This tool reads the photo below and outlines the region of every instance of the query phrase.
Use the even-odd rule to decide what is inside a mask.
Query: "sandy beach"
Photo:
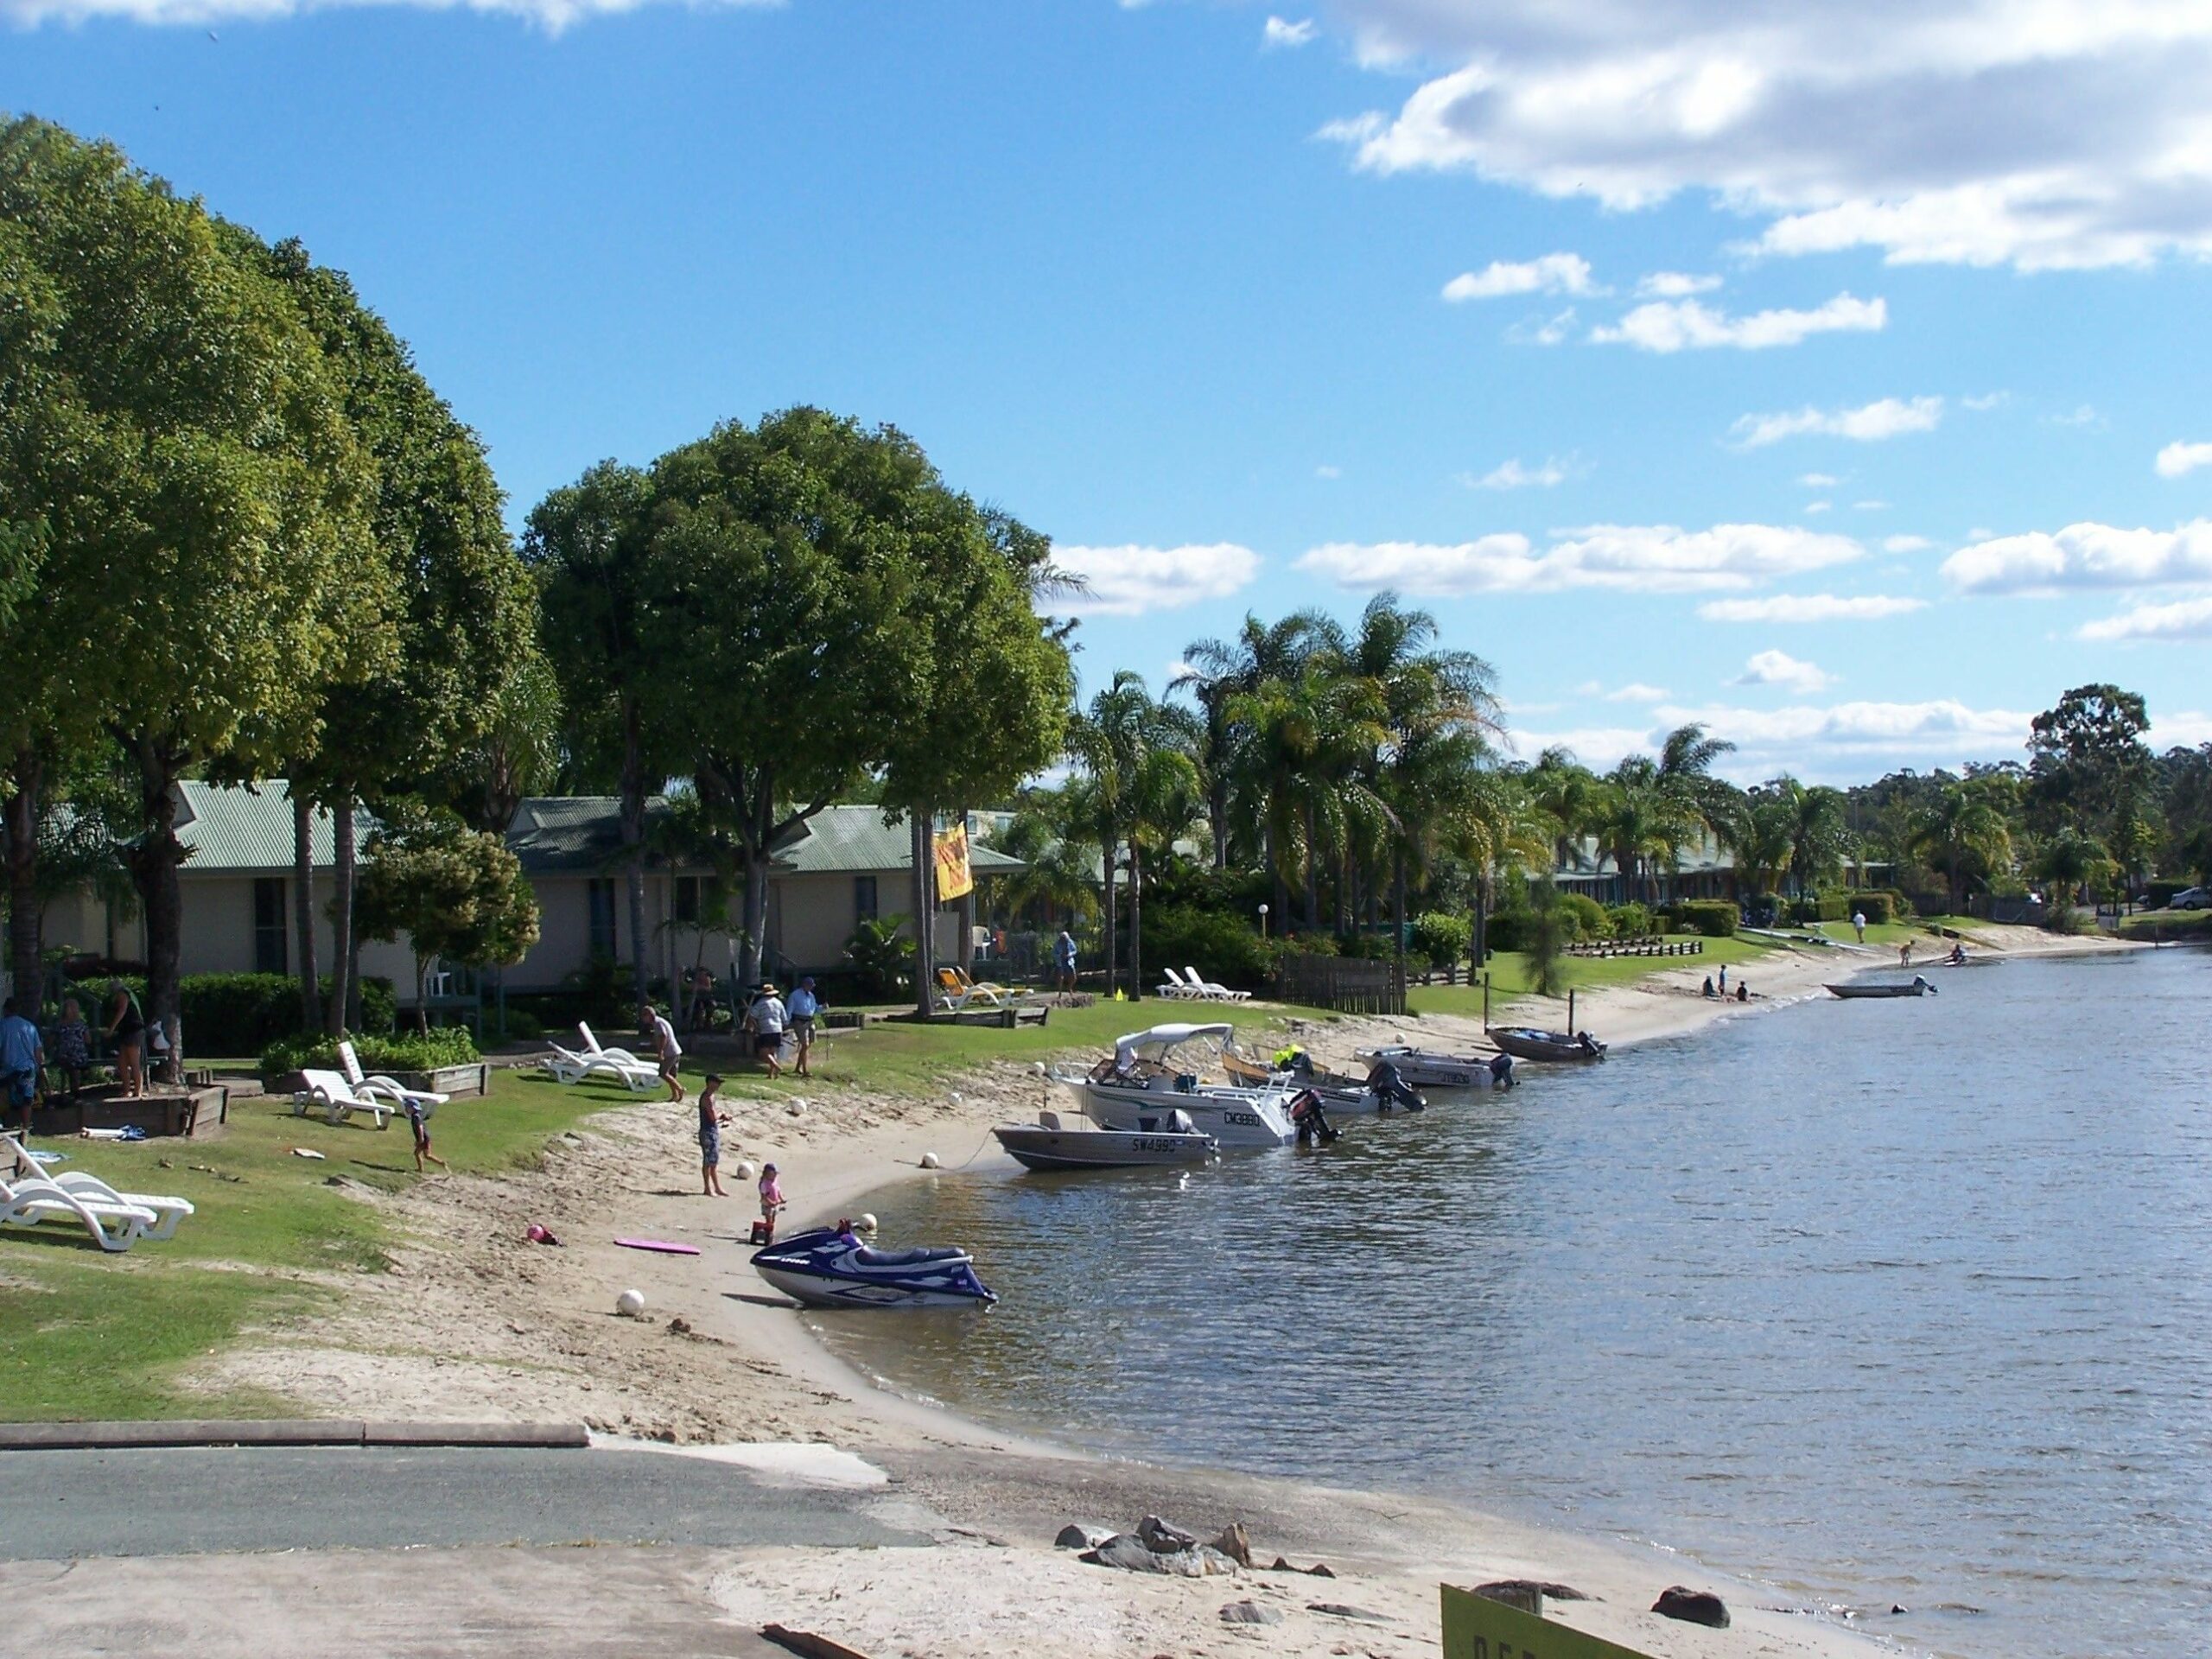
[[[206,1363],[202,1381],[264,1389],[314,1415],[335,1401],[402,1397],[419,1417],[582,1419],[601,1434],[776,1465],[791,1480],[880,1484],[882,1510],[963,1552],[957,1574],[935,1550],[770,1552],[733,1557],[714,1574],[713,1595],[734,1618],[798,1624],[868,1652],[1018,1655],[1269,1652],[1303,1656],[1435,1652],[1438,1583],[1528,1578],[1571,1584],[1592,1599],[1548,1604],[1553,1616],[1656,1656],[1838,1655],[1870,1651],[1859,1631],[1776,1588],[1734,1584],[1677,1556],[1585,1539],[1418,1498],[1098,1459],[985,1427],[873,1385],[814,1343],[790,1306],[744,1268],[741,1241],[755,1208],[734,1166],[772,1158],[794,1202],[790,1227],[836,1218],[895,1181],[959,1179],[962,1167],[1002,1156],[988,1138],[993,1122],[1028,1120],[1058,1091],[1032,1068],[1005,1064],[925,1099],[830,1090],[786,1104],[737,1100],[723,1145],[728,1199],[701,1198],[689,1108],[620,1100],[551,1145],[540,1166],[500,1179],[436,1178],[392,1198],[359,1189],[360,1202],[385,1205],[406,1239],[387,1274],[349,1278],[340,1309],[296,1326],[269,1329]],[[1694,965],[1579,999],[1578,1022],[1622,1046],[1772,1009],[1895,952],[1780,951],[1749,968],[1755,1001],[1719,1004],[1700,995],[1705,969]],[[1257,1563],[1327,1561],[1333,1580],[1263,1570],[1199,1580],[1135,1575],[1081,1562],[1052,1541],[1071,1522],[1125,1530],[1152,1513],[1210,1539],[1232,1521],[1246,1526]],[[1387,1031],[1446,1047],[1480,1039],[1477,1022],[1411,1019],[1308,1022],[1303,1038],[1327,1061]],[[1735,1616],[1727,1631],[1681,1624],[1646,1611],[1659,1591],[1677,1581],[1719,1592]],[[2007,953],[2122,947],[2001,928],[1986,944]],[[618,1233],[697,1244],[698,1256],[646,1255],[615,1246]],[[1224,1624],[1221,1607],[1249,1598],[1284,1615],[1264,1628]],[[615,1295],[632,1287],[647,1298],[644,1318],[618,1317]],[[563,1237],[559,1249],[525,1242],[533,1221]],[[1322,1602],[1381,1615],[1374,1622],[1311,1609]]]

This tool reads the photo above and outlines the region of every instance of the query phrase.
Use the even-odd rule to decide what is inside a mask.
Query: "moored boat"
[[[1082,1119],[1071,1122],[1050,1110],[1041,1112],[1037,1125],[1001,1125],[992,1131],[1007,1154],[1031,1170],[1046,1171],[1189,1166],[1205,1162],[1217,1154],[1219,1144],[1214,1137],[1198,1132],[1186,1113],[1170,1111],[1166,1126],[1157,1132],[1107,1129]]]
[[[1275,1065],[1271,1059],[1262,1059],[1231,1043],[1224,1046],[1224,1069],[1230,1082],[1247,1087],[1283,1087],[1313,1090],[1332,1116],[1386,1114],[1400,1109],[1420,1110],[1427,1104],[1401,1080],[1376,1067],[1363,1079],[1315,1065],[1302,1048],[1287,1065]]]
[[[1937,988],[1920,975],[1916,975],[1911,982],[1904,983],[1892,982],[1831,983],[1825,988],[1836,997],[1847,1000],[1910,997],[1937,994]]]
[[[1565,1063],[1586,1063],[1603,1060],[1606,1055],[1606,1045],[1595,1039],[1586,1032],[1570,1033],[1532,1028],[1507,1027],[1491,1029],[1489,1034],[1504,1053],[1526,1060]]]
[[[1503,1067],[1497,1065],[1498,1057],[1478,1055],[1451,1055],[1402,1045],[1388,1045],[1355,1052],[1355,1058],[1374,1067],[1388,1062],[1407,1085],[1415,1089],[1486,1090],[1510,1085],[1512,1080],[1510,1058]]]
[[[1219,1054],[1234,1035],[1230,1025],[1175,1023],[1125,1035],[1117,1040],[1115,1052],[1080,1077],[1059,1077],[1058,1080],[1076,1093],[1087,1116],[1103,1128],[1152,1135],[1162,1134],[1173,1112],[1185,1113],[1198,1133],[1214,1137],[1223,1149],[1288,1146],[1296,1137],[1287,1110],[1294,1090],[1272,1085],[1245,1087],[1208,1082],[1194,1066],[1219,1063]],[[1185,1046],[1211,1053],[1185,1053]]]
[[[815,1229],[770,1244],[751,1256],[752,1266],[768,1284],[806,1305],[818,1306],[986,1306],[998,1300],[975,1274],[971,1255],[958,1248],[925,1248],[886,1252],[865,1245],[847,1228]]]

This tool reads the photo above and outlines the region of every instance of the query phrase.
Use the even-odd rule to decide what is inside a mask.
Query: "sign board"
[[[1648,1656],[1452,1586],[1440,1586],[1443,1659],[1649,1659]]]
[[[941,902],[968,895],[973,889],[967,828],[963,823],[935,836],[933,850],[936,870],[937,896]]]

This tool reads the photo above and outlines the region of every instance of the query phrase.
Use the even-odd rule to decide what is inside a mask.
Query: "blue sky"
[[[1078,660],[1089,684],[1127,665],[1160,683],[1186,642],[1306,603],[1353,614],[1375,587],[1393,583],[1496,664],[1523,750],[1563,740],[1599,766],[1688,717],[1740,742],[1737,774],[1842,779],[2017,753],[2028,717],[2075,683],[2110,677],[2147,694],[2162,741],[2212,740],[2212,125],[2196,109],[2212,44],[2204,7],[1946,0],[1804,6],[1751,33],[1721,1],[1339,0],[1317,9],[1107,0],[793,0],[783,6],[286,7],[282,0],[0,0],[0,104],[103,136],[221,211],[349,271],[490,448],[515,514],[603,455],[641,461],[724,419],[804,400],[908,429],[957,483],[1046,529],[1094,584]]]

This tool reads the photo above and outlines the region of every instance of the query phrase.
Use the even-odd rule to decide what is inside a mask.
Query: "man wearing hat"
[[[772,1079],[781,1076],[780,1054],[788,1018],[786,1008],[772,982],[766,982],[747,1014],[747,1022],[753,1032],[755,1056],[764,1064]]]
[[[795,1076],[810,1077],[810,1058],[820,1004],[812,976],[802,977],[788,1001],[787,1012],[796,1046]]]

